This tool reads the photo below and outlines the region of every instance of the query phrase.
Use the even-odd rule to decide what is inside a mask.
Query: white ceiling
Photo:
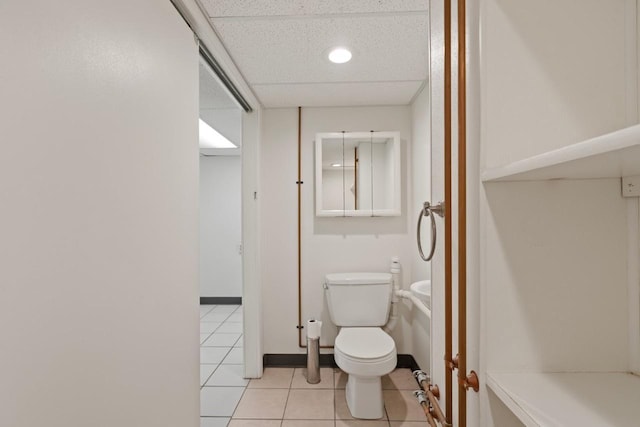
[[[326,0],[322,1],[300,0],[256,0],[251,2],[234,0],[203,0],[214,27],[243,75],[265,107],[313,106],[396,105],[409,104],[426,79],[428,71],[427,50],[428,0]],[[333,64],[326,59],[327,51],[336,46],[346,46],[353,52],[353,59],[347,64]]]

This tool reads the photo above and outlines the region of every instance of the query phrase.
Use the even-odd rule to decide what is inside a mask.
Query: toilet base
[[[351,414],[354,418],[365,419],[381,419],[384,415],[384,405],[381,382],[381,377],[362,377],[349,374],[346,386],[346,397],[347,405]]]

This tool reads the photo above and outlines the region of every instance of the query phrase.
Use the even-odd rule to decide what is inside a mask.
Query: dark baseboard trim
[[[395,367],[400,368],[411,369],[411,371],[420,370],[420,368],[413,356],[408,354],[398,354],[397,359],[397,366]]]
[[[242,305],[242,297],[200,297],[200,304],[203,305]]]
[[[306,367],[307,358],[306,354],[265,354],[263,357],[263,363],[264,367]],[[410,369],[413,371],[420,369],[417,363],[412,355],[404,354],[398,354],[396,368],[401,368]],[[331,367],[337,368],[333,354],[320,354],[320,366]]]
[[[263,365],[266,367],[306,367],[307,362],[307,358],[306,354],[265,354],[263,357]],[[331,367],[338,367],[335,363],[334,356],[333,354],[320,354],[319,362],[320,366]]]

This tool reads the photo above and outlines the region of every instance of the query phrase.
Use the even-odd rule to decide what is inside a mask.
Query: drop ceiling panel
[[[409,12],[414,11],[426,11],[428,7],[428,0],[395,0],[391,1],[369,0],[325,0],[312,2],[308,0],[255,0],[251,1],[233,0],[204,0],[203,2],[208,13],[212,17],[277,16],[306,15],[353,13]]]
[[[424,80],[427,76],[427,32],[428,18],[426,13],[410,14],[348,17],[342,16],[315,18],[247,19],[213,19],[213,23],[238,66],[250,84],[281,83],[404,81]],[[353,53],[353,58],[349,63],[340,65],[329,62],[325,56],[331,48],[343,45],[349,47]]]
[[[411,82],[356,83],[291,84],[279,85],[253,85],[254,91],[265,107],[270,108],[304,106],[311,107],[328,106],[402,105],[408,105],[423,83],[423,81],[413,81]]]

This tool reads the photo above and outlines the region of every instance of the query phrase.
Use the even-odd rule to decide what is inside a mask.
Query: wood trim
[[[453,335],[452,320],[452,200],[452,124],[451,117],[452,113],[451,60],[451,0],[444,0],[444,121],[444,188],[445,210],[444,223],[445,227],[444,236],[444,252],[445,274],[444,280],[445,330],[445,352],[444,356],[445,370],[445,415],[448,422],[452,422],[453,408],[453,373],[451,368],[452,354],[452,339]]]
[[[358,181],[359,159],[359,154],[357,145],[354,149],[354,210],[358,210],[359,206],[358,199]]]
[[[303,348],[307,346],[302,341],[302,330],[303,326],[302,321],[302,286],[301,263],[302,252],[301,245],[301,190],[302,186],[301,167],[301,121],[302,107],[298,106],[298,113],[297,150],[297,235],[297,286],[298,296],[297,300],[298,306],[298,346]]]
[[[298,322],[297,326],[298,332],[298,348],[306,348],[306,342],[303,342],[303,333],[304,326],[302,322],[302,274],[301,270],[302,260],[301,231],[301,225],[302,215],[301,211],[302,205],[302,197],[301,192],[303,183],[301,173],[302,169],[301,156],[302,145],[301,140],[302,108],[300,105],[298,108],[298,121],[297,144],[297,202],[297,268],[298,316]],[[333,346],[321,345],[320,348],[333,348]]]

